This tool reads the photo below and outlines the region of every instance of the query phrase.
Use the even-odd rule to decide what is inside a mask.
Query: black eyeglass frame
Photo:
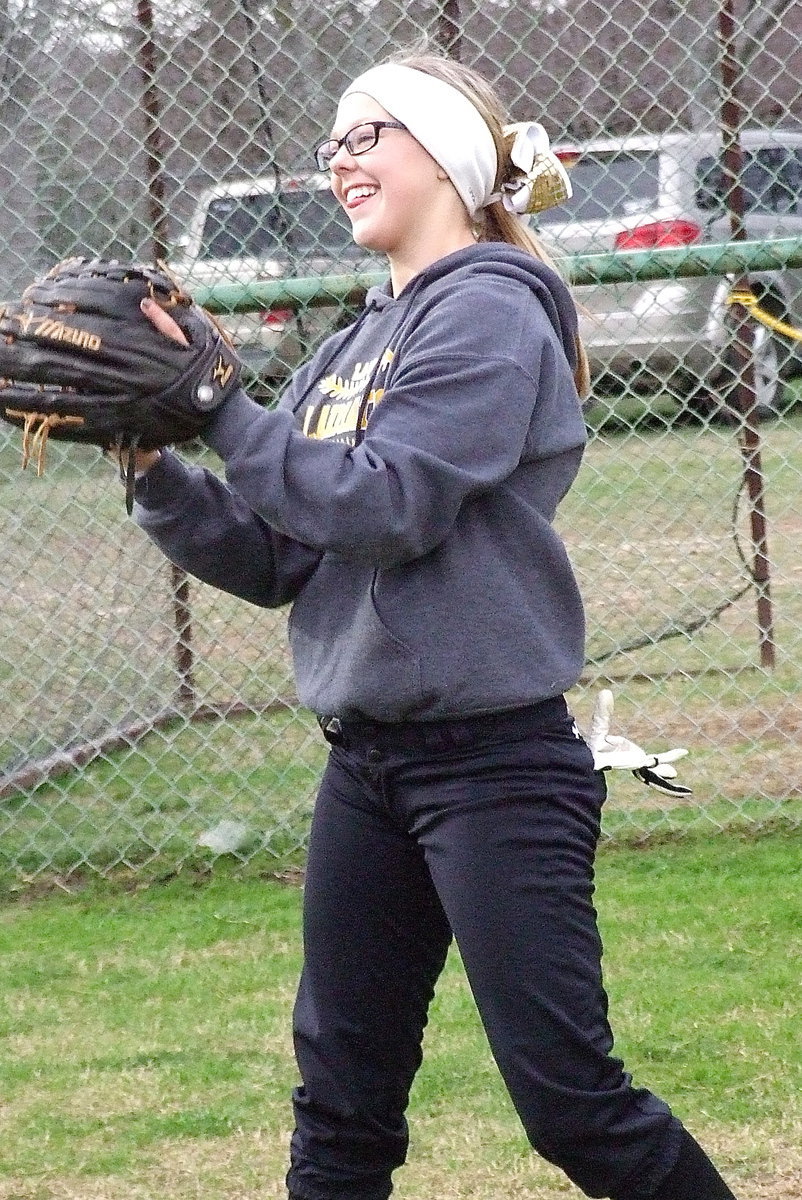
[[[355,157],[367,152],[377,146],[380,131],[385,128],[406,130],[406,126],[398,121],[386,120],[371,121],[361,122],[353,127],[340,139],[330,138],[320,143],[315,150],[314,155],[316,165],[319,170],[324,171],[328,170],[330,163],[341,147],[345,146],[349,153]],[[368,145],[356,150],[349,143],[355,133],[367,127],[372,127],[374,135],[373,141]],[[321,157],[326,150],[326,158]]]

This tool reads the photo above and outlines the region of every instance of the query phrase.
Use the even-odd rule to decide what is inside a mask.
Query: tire
[[[793,353],[786,340],[779,337],[759,321],[752,323],[752,352],[754,364],[754,384],[756,412],[760,419],[774,418],[782,414],[787,406],[785,382],[791,372]],[[720,418],[733,423],[740,422],[739,389],[742,357],[733,345],[724,351],[721,369],[708,382],[688,394],[686,403],[692,412],[706,419]],[[777,305],[764,299],[763,306],[775,316]]]
[[[782,368],[784,347],[766,326],[754,322],[752,352],[755,401],[757,413],[760,418],[775,417],[782,411],[782,401],[785,390]],[[724,405],[737,416],[739,403],[738,390],[739,372],[735,350],[727,352],[734,366],[726,365],[727,377],[722,388]]]

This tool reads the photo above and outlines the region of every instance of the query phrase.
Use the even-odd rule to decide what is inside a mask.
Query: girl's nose
[[[354,164],[354,157],[348,150],[343,143],[330,160],[329,165],[330,170],[337,172],[338,171],[353,169]]]

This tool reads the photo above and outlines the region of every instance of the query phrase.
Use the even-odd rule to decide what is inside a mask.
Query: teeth
[[[347,201],[358,198],[366,198],[375,194],[377,188],[366,185],[359,185],[349,189],[347,195]]]

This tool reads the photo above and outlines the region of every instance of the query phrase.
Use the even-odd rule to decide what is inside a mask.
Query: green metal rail
[[[765,241],[744,241],[705,245],[689,248],[579,255],[564,258],[560,262],[561,271],[573,285],[626,282],[712,275],[739,275],[802,266],[802,237]],[[386,272],[305,277],[238,284],[223,283],[191,289],[196,300],[211,311],[228,313],[267,308],[301,308],[335,304],[358,305],[370,286],[386,282]]]

